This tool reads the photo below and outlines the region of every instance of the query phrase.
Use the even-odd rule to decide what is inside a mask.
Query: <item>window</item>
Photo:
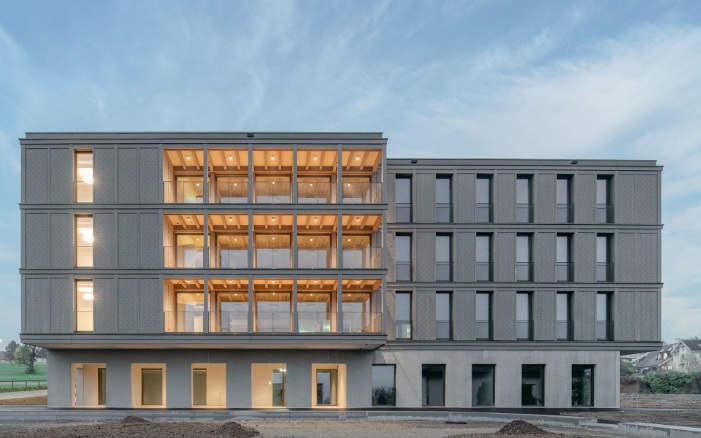
[[[78,280],[75,284],[75,300],[76,322],[76,332],[90,332],[94,331],[94,297],[93,280]]]
[[[397,234],[395,241],[395,281],[410,281],[412,276],[412,268],[411,264],[412,250],[412,238],[410,234]]]
[[[532,188],[532,177],[529,175],[518,175],[516,181],[516,223],[529,223],[533,222]]]
[[[204,199],[203,195],[204,193],[204,179],[202,175],[191,176],[179,175],[175,177],[175,185],[176,203],[203,203]]]
[[[452,339],[452,307],[451,292],[436,292],[436,339],[443,340]]]
[[[493,281],[492,257],[491,242],[492,238],[491,234],[476,234],[475,249],[476,253],[475,256],[476,264],[475,269],[476,281]]]
[[[491,296],[491,292],[477,292],[476,295],[475,316],[476,328],[475,326],[477,340],[490,340],[492,337],[492,327]]]
[[[613,212],[611,184],[612,180],[610,176],[598,176],[596,183],[596,223],[613,223]]]
[[[544,365],[522,365],[522,406],[544,406]]]
[[[422,367],[422,406],[444,406],[445,402],[444,398],[445,388],[445,365],[424,365]]]
[[[338,369],[316,369],[315,383],[316,381],[316,406],[338,406]]]
[[[435,281],[452,281],[452,261],[451,234],[436,234],[436,240],[435,255],[436,259],[435,270]]]
[[[157,368],[152,369],[148,368],[143,368],[141,371],[141,387],[142,391],[141,396],[141,405],[146,406],[160,406],[164,404],[163,395],[163,369]]]
[[[573,209],[571,188],[572,186],[572,178],[569,176],[558,175],[556,182],[556,223],[573,223]]]
[[[571,293],[565,292],[558,292],[556,296],[556,340],[573,340],[572,334],[573,332],[572,328]]]
[[[76,151],[75,156],[75,201],[78,203],[93,203],[93,186],[94,182],[93,165],[93,151]]]
[[[594,365],[572,365],[572,406],[583,406],[594,407]]]
[[[558,234],[556,238],[556,281],[568,282],[573,280],[572,248],[571,246],[572,236],[571,234]]]
[[[492,211],[492,180],[491,176],[478,175],[476,179],[476,222],[481,223],[493,222]]]
[[[452,221],[452,179],[450,175],[436,175],[436,190],[435,196],[436,202],[436,208],[435,221],[438,223],[447,223]]]
[[[612,244],[612,236],[607,234],[599,234],[597,237],[596,270],[596,281],[601,282],[608,282],[613,281],[613,263],[611,262]]]
[[[395,222],[400,223],[412,222],[412,180],[411,176],[405,176],[397,175],[395,181]]]
[[[94,263],[93,258],[94,235],[93,230],[93,215],[78,215],[75,220],[75,227],[76,267],[93,267]]]
[[[516,298],[516,340],[532,340],[533,329],[532,316],[532,293],[528,292],[518,292]]]
[[[397,292],[395,299],[395,312],[396,316],[395,325],[395,339],[412,339],[412,320],[411,316],[412,312],[412,296],[411,292]]]
[[[516,281],[523,281],[528,282],[533,281],[532,246],[532,234],[517,234],[516,249]]]
[[[495,365],[472,365],[472,406],[494,406],[494,397]]]
[[[396,394],[395,371],[395,365],[372,365],[372,406],[396,406]]]
[[[612,306],[611,304],[612,300],[612,293],[604,292],[597,293],[596,314],[597,318],[596,325],[596,334],[597,340],[603,340],[608,341],[613,340],[613,329]]]

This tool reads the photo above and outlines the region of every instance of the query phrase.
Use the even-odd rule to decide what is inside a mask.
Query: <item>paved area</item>
[[[31,391],[4,392],[0,392],[0,400],[7,400],[23,398],[43,396],[47,396],[47,390],[33,390]]]

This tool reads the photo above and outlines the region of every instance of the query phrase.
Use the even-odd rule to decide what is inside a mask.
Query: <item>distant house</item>
[[[633,365],[640,373],[644,374],[668,371],[672,370],[673,364],[672,354],[675,344],[665,344],[659,351],[653,351],[643,355],[636,360],[633,361]]]
[[[659,350],[647,353],[632,361],[634,367],[641,373],[645,374],[658,372],[675,371],[691,373],[696,372],[701,372],[701,339],[679,339],[673,344],[666,344]]]

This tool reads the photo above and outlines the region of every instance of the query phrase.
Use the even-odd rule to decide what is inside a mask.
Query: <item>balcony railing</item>
[[[611,262],[596,262],[596,282],[609,282],[613,281],[614,264]]]
[[[204,325],[204,311],[165,311],[164,313],[165,331],[169,333],[202,333]]]
[[[301,269],[320,269],[335,268],[336,266],[335,259],[336,247],[328,247],[326,248],[298,248],[298,267]]]
[[[412,326],[411,321],[401,320],[397,320],[395,323],[395,339],[412,339]]]
[[[291,248],[276,248],[272,249],[264,248],[260,248],[256,250],[256,268],[261,269],[288,269],[292,267],[291,252]]]
[[[166,246],[164,249],[164,266],[167,268],[202,268],[204,251],[202,247],[190,246]]]
[[[242,181],[241,182],[235,181],[234,182],[228,181],[218,181],[214,183],[214,203],[233,204],[243,204],[248,203],[248,182]]]
[[[366,247],[362,248],[343,248],[343,269],[365,269],[382,268],[382,258],[383,248],[379,247]]]
[[[219,247],[217,249],[217,256],[214,264],[212,267],[218,268],[235,269],[248,269],[248,249]]]
[[[492,334],[492,321],[488,320],[479,320],[475,322],[475,329],[476,331],[475,336],[477,340],[491,340],[493,335]]]
[[[412,203],[395,203],[395,223],[408,223],[412,221]]]
[[[612,341],[614,332],[614,321],[596,321],[596,339],[600,341]]]
[[[527,203],[516,203],[516,223],[533,223],[533,204]]]
[[[291,183],[287,182],[276,182],[255,182],[254,185],[255,190],[254,193],[254,198],[256,203],[274,204],[287,204],[291,203]]]
[[[357,312],[345,311],[342,313],[343,323],[343,333],[382,333],[382,313],[368,312]]]
[[[613,204],[596,204],[596,223],[613,223]]]
[[[493,222],[493,212],[492,203],[476,203],[476,216],[475,221],[478,223],[489,223]]]
[[[556,325],[555,329],[556,339],[559,340],[568,340],[566,341],[573,340],[574,326],[573,321],[569,320],[570,321],[556,321]]]
[[[436,339],[441,340],[447,340],[452,339],[452,325],[451,321],[436,321]]]
[[[164,181],[164,203],[203,203],[203,181]]]
[[[516,269],[515,273],[516,277],[516,281],[523,282],[529,282],[533,281],[533,262],[516,262]]]
[[[335,322],[335,315],[333,312],[309,311],[297,311],[297,317],[298,333],[329,333],[336,332],[333,322]]]
[[[449,203],[436,203],[435,218],[435,222],[440,223],[450,223],[452,220],[452,205]]]
[[[395,281],[410,281],[412,274],[412,269],[411,262],[395,262]]]
[[[336,184],[328,182],[298,182],[297,185],[298,200],[297,202],[301,204],[326,204],[333,203],[335,198],[335,190]]]
[[[533,340],[533,320],[517,320],[515,328],[516,328],[516,340]]]
[[[476,281],[480,282],[493,281],[493,262],[476,262],[475,269]]]
[[[574,265],[572,262],[556,262],[556,281],[563,282],[569,282],[573,281]]]
[[[435,281],[452,281],[452,262],[435,262]]]
[[[256,314],[256,332],[265,333],[291,333],[291,313],[287,311],[258,311]]]
[[[574,219],[574,208],[573,204],[556,204],[556,223],[573,223]]]
[[[227,311],[215,312],[209,312],[210,318],[210,332],[217,333],[248,333],[248,326],[249,312],[245,311]]]
[[[92,245],[88,246],[81,246],[79,245],[75,247],[76,253],[76,258],[75,262],[77,267],[93,267],[94,263],[94,248]]]
[[[342,189],[342,202],[345,204],[377,204],[382,203],[382,183],[360,182],[344,182]]]

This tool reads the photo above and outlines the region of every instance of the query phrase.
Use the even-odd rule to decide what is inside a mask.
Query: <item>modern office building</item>
[[[618,407],[619,355],[660,347],[660,302],[661,168],[654,161],[556,160],[386,159],[387,139],[380,133],[27,133],[22,144],[22,341],[49,349],[49,407],[166,408],[346,408],[447,406],[452,407]]]

